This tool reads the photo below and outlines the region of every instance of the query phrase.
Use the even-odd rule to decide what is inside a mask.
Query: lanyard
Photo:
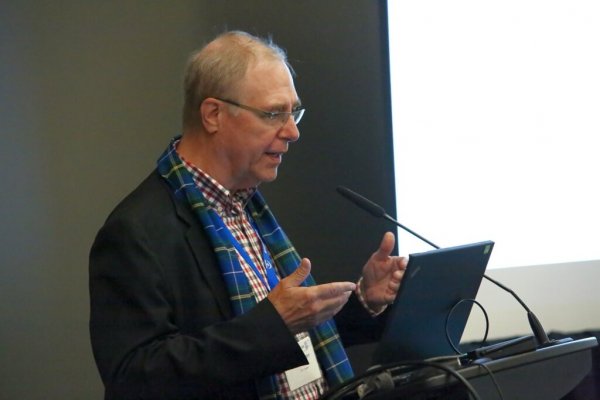
[[[238,242],[224,223],[221,217],[213,210],[210,211],[213,213],[213,220],[217,228],[217,231],[221,231],[244,259],[251,268],[256,276],[266,288],[269,292],[278,284],[279,280],[273,266],[273,263],[264,243],[257,229],[255,228],[258,237],[260,241],[262,259],[265,265],[265,273],[267,281],[265,283],[263,276],[243,246]]]

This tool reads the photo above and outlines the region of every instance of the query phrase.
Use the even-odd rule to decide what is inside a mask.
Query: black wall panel
[[[276,42],[286,49],[297,74],[296,87],[307,111],[300,125],[301,138],[285,157],[279,177],[275,182],[263,185],[262,189],[284,228],[302,255],[311,258],[315,277],[322,282],[337,279],[353,280],[357,277],[364,261],[376,247],[384,231],[394,227],[368,216],[334,192],[337,185],[345,185],[377,201],[393,214],[395,209],[392,144],[388,76],[385,2],[368,0],[306,1],[273,2],[264,0],[248,2],[224,1],[208,10],[216,32],[225,29],[242,29],[261,36],[271,35]]]

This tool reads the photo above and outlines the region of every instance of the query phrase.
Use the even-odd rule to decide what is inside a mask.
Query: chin
[[[271,182],[275,181],[277,177],[277,174],[275,174],[268,177],[263,178],[265,179],[261,179],[259,183],[262,182],[268,183]]]
[[[275,169],[270,169],[261,174],[256,178],[258,178],[260,182],[271,182],[275,180],[278,175],[278,171],[275,167]]]

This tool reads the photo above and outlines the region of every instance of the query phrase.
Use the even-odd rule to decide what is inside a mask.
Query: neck
[[[223,166],[227,164],[219,159],[219,150],[215,147],[208,134],[200,131],[185,131],[177,147],[177,153],[186,160],[209,175],[224,187],[232,192],[241,189],[234,185],[233,179],[227,174],[227,170]]]

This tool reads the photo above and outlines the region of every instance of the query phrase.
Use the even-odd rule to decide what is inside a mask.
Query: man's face
[[[289,143],[298,140],[299,132],[292,117],[283,124],[279,121],[268,120],[251,111],[223,103],[225,111],[218,137],[221,142],[222,158],[228,170],[229,183],[221,182],[231,190],[253,187],[262,182],[273,181],[277,176],[277,170],[282,161],[283,154],[287,152]],[[247,106],[266,111],[284,111],[289,112],[299,105],[299,101],[290,72],[282,61],[263,61],[250,66],[243,81],[238,86],[233,98],[228,99]]]

